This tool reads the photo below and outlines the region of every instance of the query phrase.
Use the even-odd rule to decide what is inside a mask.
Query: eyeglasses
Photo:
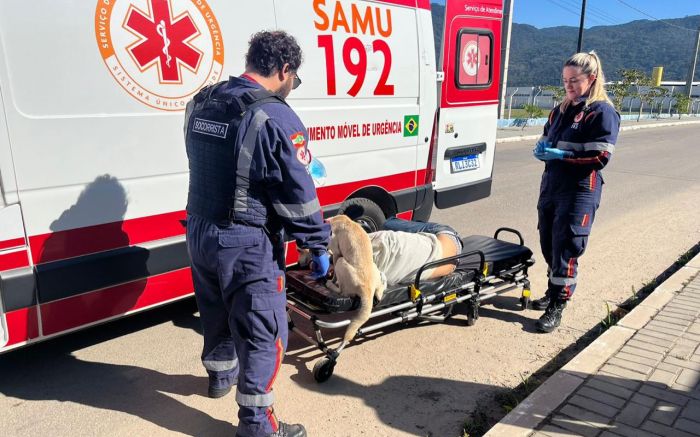
[[[297,73],[296,75],[296,72],[293,81],[293,85],[292,89],[294,89],[298,88],[301,84],[302,82]]]

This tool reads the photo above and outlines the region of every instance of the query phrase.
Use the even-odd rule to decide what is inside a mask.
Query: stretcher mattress
[[[337,313],[356,309],[359,305],[359,298],[342,296],[311,277],[309,270],[293,270],[287,272],[287,284],[289,296],[293,299],[309,305],[318,311],[330,313]],[[508,270],[519,264],[525,264],[532,256],[531,250],[525,246],[485,236],[471,236],[463,239],[463,253],[479,250],[485,255],[487,275],[496,275],[500,272]],[[422,279],[419,288],[424,295],[429,295],[456,288],[474,280],[475,272],[480,266],[479,255],[473,255],[460,260],[456,270],[449,275],[434,279]],[[414,281],[415,277],[408,277],[403,282],[386,290],[381,301],[374,305],[374,310],[410,301],[410,286]]]

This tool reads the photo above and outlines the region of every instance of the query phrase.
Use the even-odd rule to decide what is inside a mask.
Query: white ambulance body
[[[188,296],[193,288],[183,238],[188,177],[182,125],[184,104],[203,86],[243,73],[246,46],[251,34],[264,29],[282,29],[297,37],[305,56],[299,75],[303,82],[288,100],[308,128],[309,150],[326,168],[327,177],[316,188],[327,217],[358,203],[364,208],[363,223],[370,228],[384,216],[427,219],[433,206],[447,207],[489,196],[495,145],[502,0],[447,0],[443,48],[437,59],[429,0],[255,0],[37,0],[32,2],[0,1],[0,352]]]

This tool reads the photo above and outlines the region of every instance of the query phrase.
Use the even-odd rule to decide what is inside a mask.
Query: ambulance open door
[[[438,70],[442,69],[441,80],[438,85],[439,112],[436,129],[437,147],[433,152],[435,204],[438,208],[446,208],[490,196],[496,137],[498,96],[500,65],[500,41],[502,17],[502,0],[481,1],[447,0],[445,4],[445,16],[442,43],[439,53]]]

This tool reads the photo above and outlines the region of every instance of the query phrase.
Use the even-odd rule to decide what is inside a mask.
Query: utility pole
[[[580,18],[579,34],[578,35],[577,53],[580,53],[582,49],[583,35],[584,26],[585,18],[586,0],[582,0],[582,6]]]
[[[505,0],[503,12],[503,27],[501,49],[501,77],[500,81],[501,91],[501,96],[499,100],[499,111],[498,109],[499,118],[503,119],[505,112],[507,89],[508,70],[509,60],[510,45],[512,29],[513,4],[515,0]]]
[[[695,69],[697,61],[698,55],[698,50],[700,46],[700,28],[699,26],[696,37],[695,49],[691,55],[691,62],[689,68],[686,84],[686,96],[691,97],[694,75],[695,77]]]

